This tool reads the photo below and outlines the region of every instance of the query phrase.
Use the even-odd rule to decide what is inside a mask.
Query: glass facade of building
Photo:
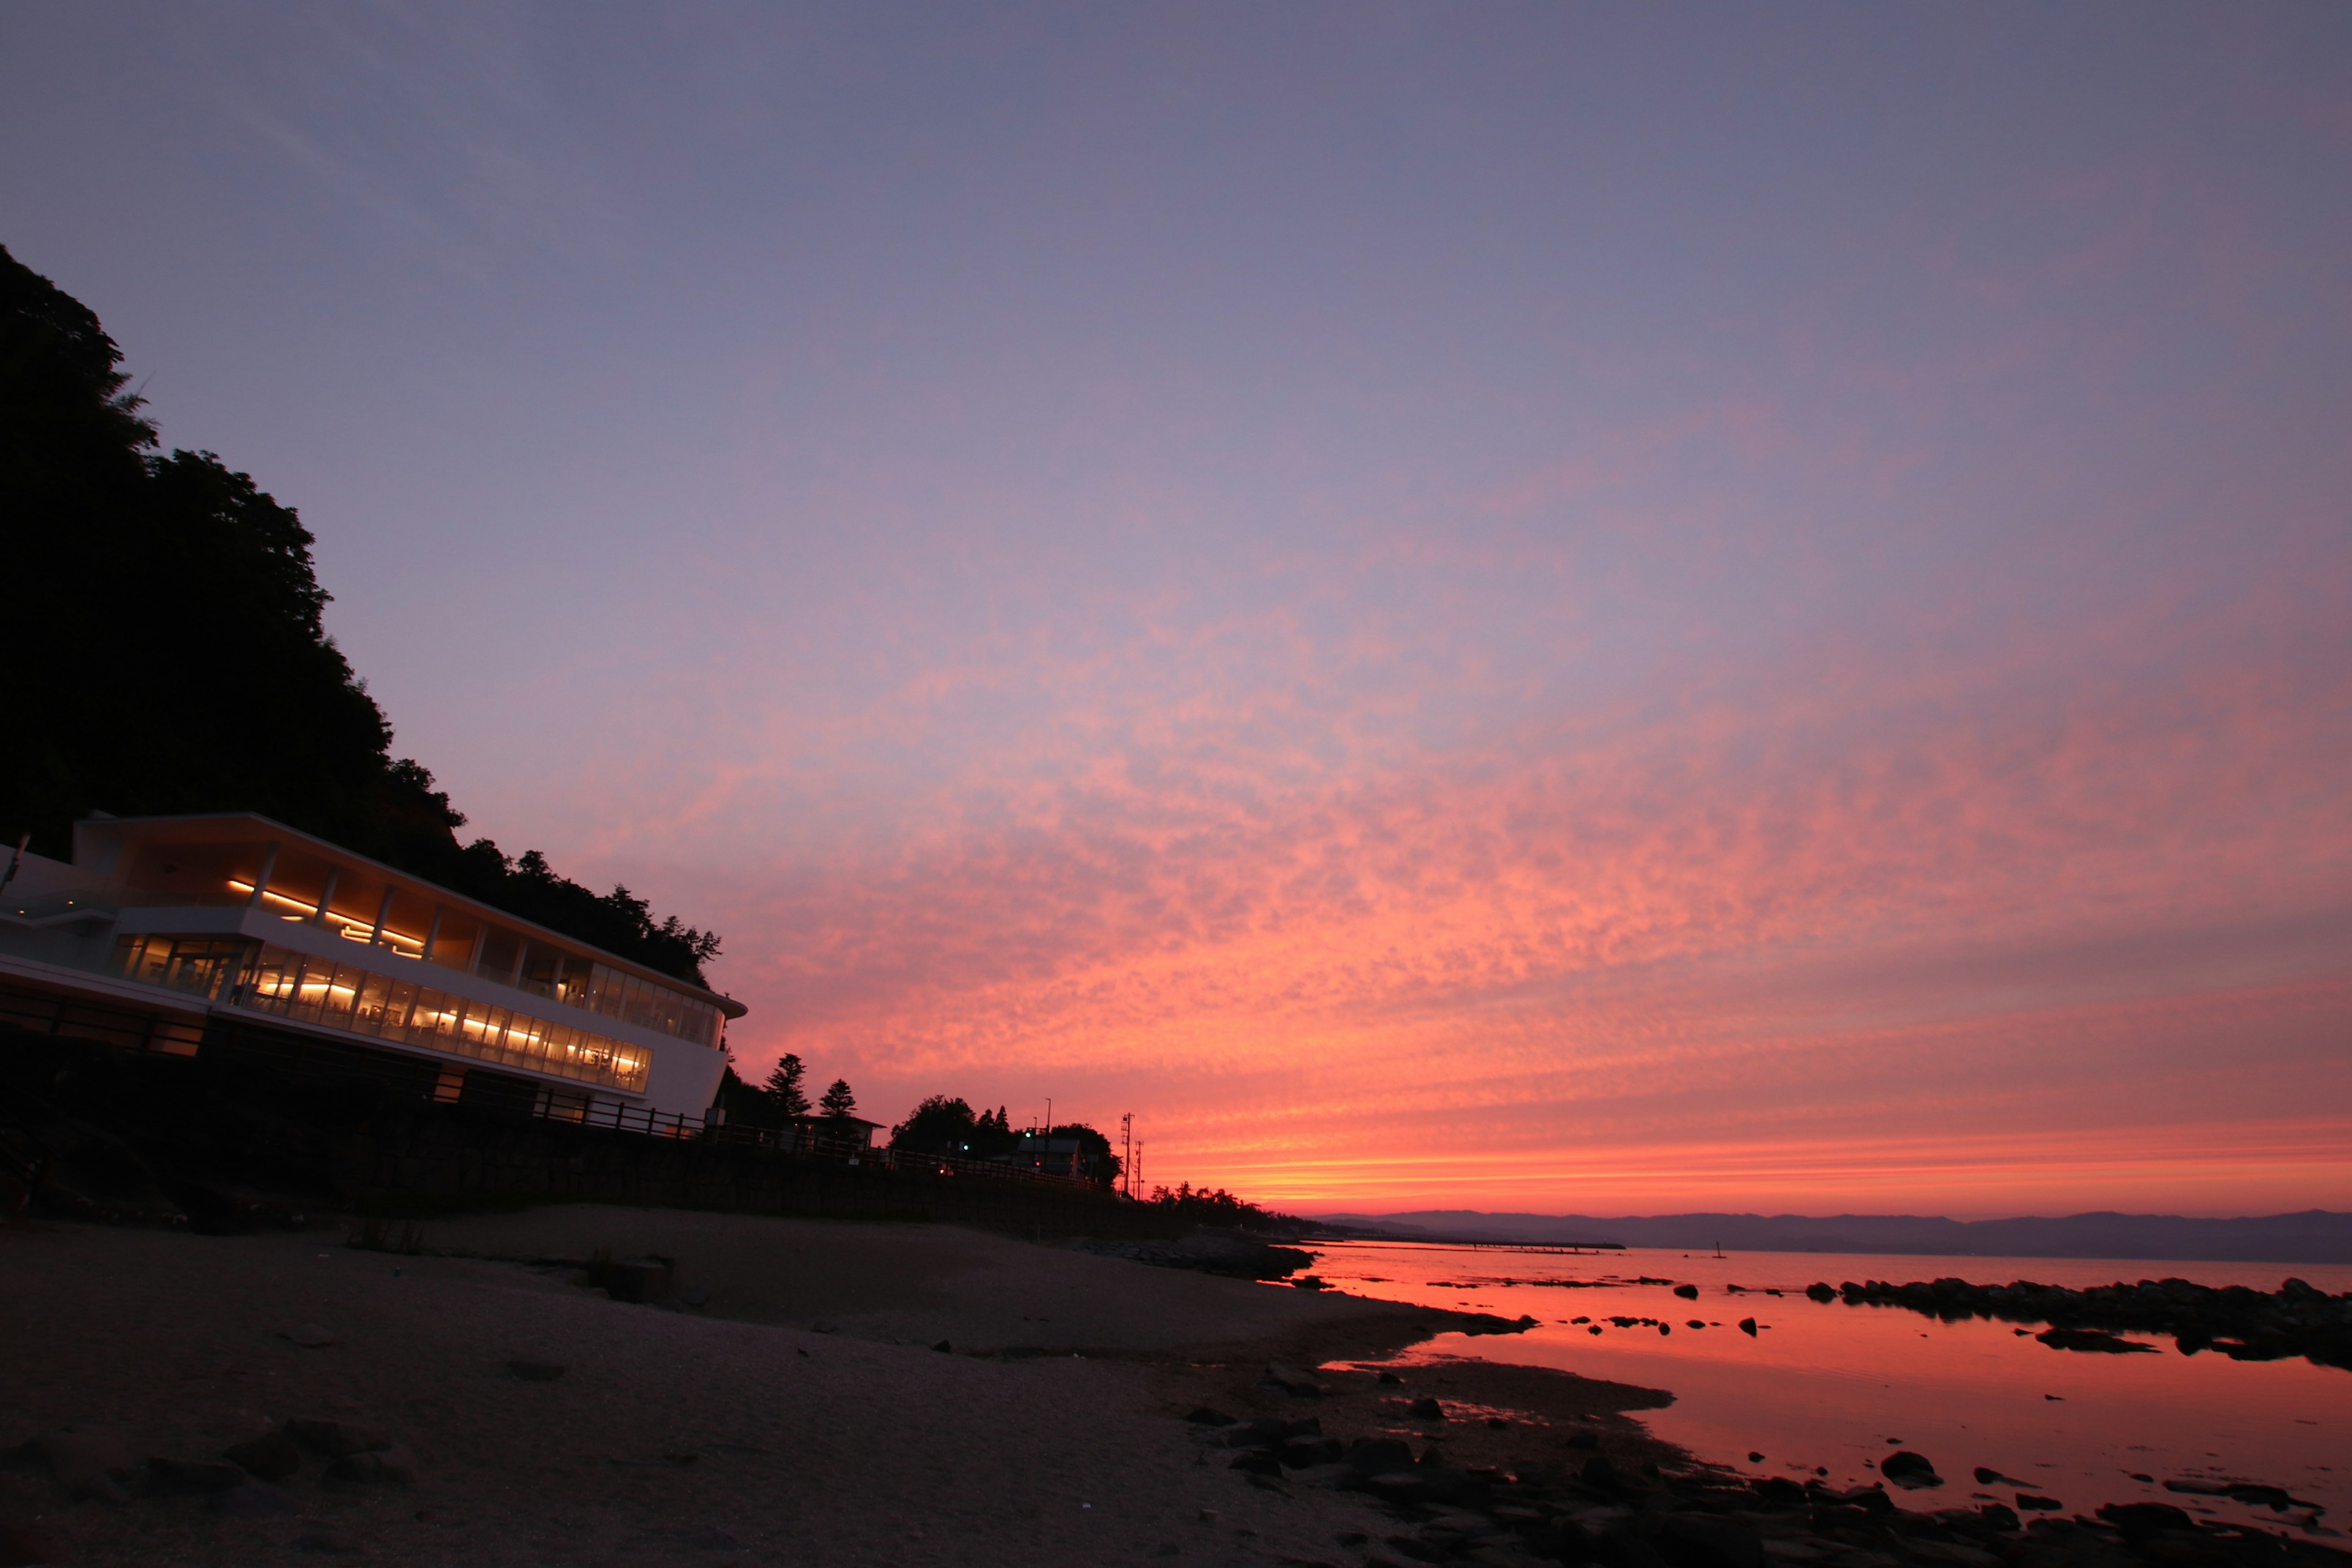
[[[294,922],[314,924],[360,944],[384,949],[716,1049],[721,1016],[716,1005],[683,988],[626,972],[550,939],[502,923],[491,910],[436,896],[435,890],[386,876],[381,868],[339,859],[313,847],[260,841],[184,842],[165,839],[142,843],[128,857],[106,893],[107,901],[124,907],[253,907]]]
[[[509,941],[500,948],[488,942],[477,970],[485,976],[580,1008],[709,1047],[715,1045],[719,1016],[717,1009],[685,994],[593,961],[568,954],[540,942]]]
[[[415,977],[396,977],[348,963],[316,957],[267,943],[257,945],[229,939],[145,934],[119,937],[116,969],[127,978],[215,998],[276,1016],[635,1093],[643,1090],[651,1063],[646,1050],[604,1036],[440,991],[429,985],[430,969]]]

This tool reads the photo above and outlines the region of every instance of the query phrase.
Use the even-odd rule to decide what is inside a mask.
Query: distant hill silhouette
[[[1552,1244],[1617,1242],[1631,1247],[1738,1251],[1766,1251],[2352,1264],[2352,1214],[2315,1210],[2266,1216],[2207,1218],[2096,1212],[2057,1217],[2026,1217],[1966,1222],[1934,1216],[1842,1215],[1825,1217],[1707,1213],[1622,1218],[1437,1210],[1376,1215],[1320,1215],[1327,1223],[1370,1229],[1412,1238],[1507,1241]]]

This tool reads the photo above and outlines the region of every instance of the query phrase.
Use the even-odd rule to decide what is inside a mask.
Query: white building
[[[284,1031],[412,1065],[440,1100],[471,1100],[493,1087],[503,1104],[525,1098],[541,1114],[583,1115],[593,1100],[666,1115],[700,1116],[712,1103],[724,1064],[719,1033],[743,1005],[545,929],[257,815],[232,814],[142,818],[94,817],[76,824],[71,864],[26,854],[0,900],[0,1021],[190,1056],[225,1032]]]

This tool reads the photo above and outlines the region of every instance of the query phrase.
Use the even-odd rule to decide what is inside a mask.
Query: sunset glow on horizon
[[[932,1092],[1110,1130],[1134,1111],[1148,1183],[1213,1184],[1290,1211],[2256,1213],[2352,1205],[2352,12],[2298,5],[2043,13],[1352,7],[876,12],[234,11],[215,21],[136,6],[101,79],[88,14],[17,13],[0,123],[79,141],[0,174],[11,251],[100,311],[172,445],[212,448],[304,515],[341,647],[477,829],[724,934],[712,981],[751,1007],[730,1036],[747,1079],[790,1049],[887,1122]]]

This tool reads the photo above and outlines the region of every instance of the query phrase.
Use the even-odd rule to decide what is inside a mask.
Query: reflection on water
[[[2290,1274],[2332,1294],[2352,1290],[2352,1267],[1755,1253],[1722,1258],[1653,1250],[1576,1256],[1534,1250],[1360,1242],[1319,1245],[1315,1272],[1333,1286],[1368,1296],[1539,1319],[1540,1326],[1511,1339],[1443,1334],[1415,1353],[1533,1364],[1673,1391],[1675,1405],[1640,1417],[1662,1438],[1747,1472],[1811,1476],[1819,1466],[1840,1486],[1874,1480],[1874,1461],[1899,1445],[1928,1455],[1948,1484],[1906,1499],[1911,1508],[1957,1506],[1988,1496],[2011,1503],[2021,1490],[2057,1500],[2074,1513],[2105,1503],[2159,1499],[2215,1518],[2279,1526],[2305,1517],[2161,1489],[2166,1479],[2237,1479],[2271,1482],[2325,1507],[2337,1526],[2352,1516],[2352,1373],[2304,1362],[2239,1363],[2210,1353],[2183,1357],[2162,1337],[2158,1354],[2098,1354],[2051,1350],[2011,1323],[1978,1320],[1947,1324],[1905,1310],[1814,1303],[1801,1293],[1813,1281],[1964,1278],[1979,1283],[2029,1279],[2076,1288],[2166,1277],[2273,1290]],[[1981,1465],[2016,1482],[1977,1485],[1971,1472]],[[1660,1321],[1672,1328],[1613,1326],[1611,1317]],[[1698,1286],[1696,1300],[1675,1297],[1672,1283]]]

